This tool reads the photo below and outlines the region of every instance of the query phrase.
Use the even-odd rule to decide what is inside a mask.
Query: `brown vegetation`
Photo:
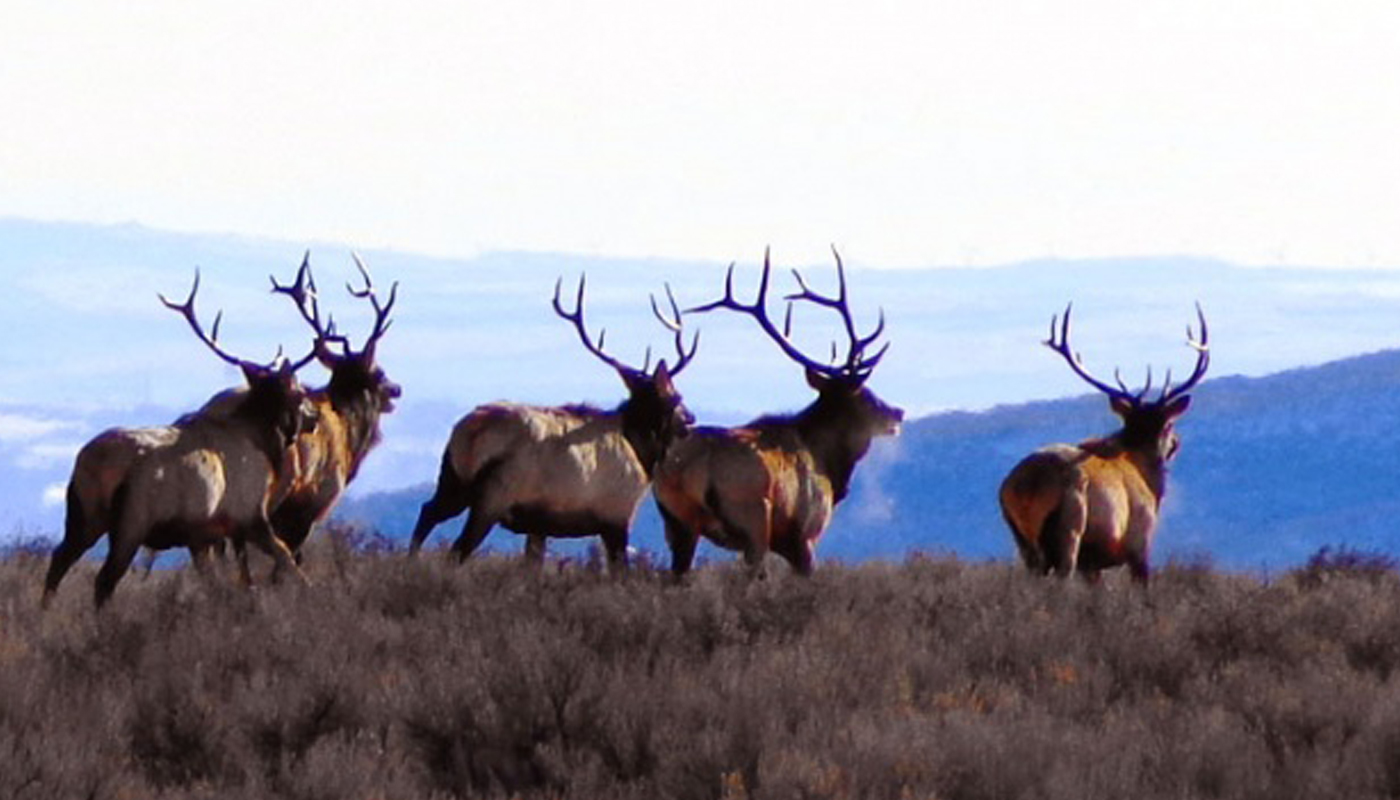
[[[37,609],[43,562],[37,548],[10,554],[0,569],[0,797],[295,797],[976,798],[1391,797],[1400,790],[1400,587],[1392,562],[1346,551],[1324,553],[1298,572],[1267,580],[1169,564],[1145,593],[1112,579],[1099,586],[1028,579],[1019,567],[919,557],[902,564],[832,565],[808,581],[780,572],[752,581],[742,567],[707,567],[679,586],[646,564],[617,579],[594,563],[567,563],[540,573],[503,558],[484,558],[457,570],[440,558],[411,560],[384,551],[381,539],[341,533],[311,542],[314,586],[283,584],[250,592],[177,569],[130,581],[122,600],[98,614],[76,593],[59,595],[47,615]]]

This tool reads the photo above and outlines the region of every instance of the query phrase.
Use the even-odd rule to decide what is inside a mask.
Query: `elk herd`
[[[816,546],[874,438],[898,434],[904,411],[883,401],[866,384],[888,349],[884,315],[864,334],[851,313],[844,264],[836,254],[836,292],[823,295],[793,269],[794,289],[781,296],[783,323],[771,317],[771,265],[766,252],[756,294],[748,304],[736,298],[731,264],[720,298],[683,309],[667,286],[665,308],[651,297],[652,314],[673,340],[674,359],[630,365],[609,354],[585,322],[586,278],[580,277],[571,310],[562,299],[562,278],[554,287],[552,310],[575,330],[584,350],[619,375],[627,397],[611,410],[576,404],[537,406],[504,401],[483,404],[463,416],[450,431],[433,494],[423,503],[411,537],[409,555],[416,555],[436,526],[466,512],[450,553],[467,560],[496,525],[525,536],[527,560],[543,560],[549,537],[599,537],[611,569],[626,568],[630,526],[649,488],[662,518],[676,578],[690,571],[700,538],[740,554],[756,572],[770,552],[779,555],[801,576],[813,572]],[[363,286],[345,285],[349,299],[367,303],[374,320],[357,347],[323,310],[307,254],[290,284],[272,278],[272,293],[287,298],[311,335],[303,356],[255,362],[231,354],[218,342],[221,312],[207,331],[196,310],[199,272],[184,303],[159,298],[217,358],[240,369],[245,384],[219,392],[200,408],[164,426],[109,429],[80,448],[67,489],[64,537],[53,551],[42,594],[46,607],[73,564],[107,535],[107,554],[95,580],[95,602],[103,607],[141,549],[186,548],[196,569],[208,575],[211,555],[231,544],[243,583],[252,584],[246,548],[250,543],[274,559],[274,578],[288,573],[304,583],[300,551],[317,524],[325,519],[380,438],[380,420],[402,392],[376,361],[377,346],[390,328],[399,284],[381,296],[360,257],[354,259]],[[1196,363],[1187,379],[1173,386],[1170,373],[1154,397],[1150,371],[1145,387],[1132,391],[1115,372],[1115,386],[1091,376],[1070,344],[1071,308],[1052,318],[1048,345],[1082,379],[1105,395],[1124,427],[1106,437],[1044,447],[1017,463],[1000,487],[1000,505],[1025,565],[1034,573],[1096,577],[1105,568],[1126,564],[1135,580],[1148,580],[1150,550],[1170,461],[1180,445],[1173,424],[1190,406],[1190,391],[1205,377],[1210,357],[1206,319],[1198,306],[1199,335],[1187,328]],[[699,352],[700,336],[685,327],[692,317],[725,310],[751,318],[768,341],[803,371],[816,398],[797,413],[766,415],[738,427],[697,426],[675,383]],[[829,311],[847,340],[825,361],[801,350],[791,338],[796,305]],[[323,388],[306,389],[297,374],[314,361],[330,374]]]

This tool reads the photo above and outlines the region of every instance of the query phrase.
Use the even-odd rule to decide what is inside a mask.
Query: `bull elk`
[[[199,340],[225,362],[240,367],[247,383],[246,391],[217,395],[209,413],[188,414],[171,427],[135,437],[139,445],[105,509],[112,524],[107,557],[95,581],[95,600],[99,608],[106,603],[141,546],[157,549],[188,547],[197,566],[205,572],[208,549],[227,536],[247,538],[279,560],[296,568],[286,545],[273,533],[267,511],[289,484],[290,444],[302,430],[315,424],[316,415],[294,373],[312,359],[310,354],[293,365],[280,356],[267,366],[237,358],[218,345],[218,320],[207,335],[193,310],[199,284],[198,273],[188,299],[182,305],[161,297],[163,304],[183,315]],[[63,541],[54,553],[45,588],[46,603],[73,562],[95,542],[91,526],[69,523]],[[104,488],[105,480],[92,484]]]
[[[375,292],[370,274],[358,254],[353,257],[364,282],[364,288],[345,287],[354,297],[368,301],[374,314],[374,323],[360,350],[355,350],[347,338],[335,332],[333,323],[321,319],[315,282],[310,270],[308,253],[291,285],[282,285],[272,278],[273,291],[292,298],[301,314],[316,335],[315,356],[330,373],[329,384],[307,394],[319,420],[314,428],[302,432],[295,442],[295,471],[289,490],[272,511],[271,519],[278,536],[298,555],[313,527],[329,513],[380,437],[380,416],[393,410],[395,401],[401,394],[401,387],[388,378],[376,361],[377,344],[391,325],[390,315],[397,296],[397,282],[391,286],[388,299],[382,303]]]
[[[1200,338],[1188,326],[1187,343],[1196,353],[1196,363],[1187,381],[1173,387],[1169,371],[1159,395],[1151,399],[1152,381],[1150,370],[1146,384],[1139,392],[1130,391],[1115,371],[1116,388],[1092,376],[1069,344],[1071,307],[1067,306],[1062,321],[1052,317],[1050,337],[1043,343],[1061,356],[1075,374],[1108,397],[1111,409],[1123,422],[1122,430],[1074,445],[1056,444],[1040,449],[1017,464],[1000,486],[1000,505],[1026,567],[1035,573],[1067,576],[1077,571],[1094,581],[1102,569],[1127,564],[1133,579],[1145,583],[1149,576],[1149,555],[1167,480],[1167,465],[1180,446],[1173,422],[1188,410],[1191,400],[1189,393],[1206,375],[1210,356],[1206,318],[1197,304]]]
[[[846,496],[854,470],[876,436],[897,434],[904,412],[880,400],[865,384],[889,346],[868,353],[885,328],[883,314],[872,333],[859,337],[849,309],[844,269],[837,253],[838,295],[829,297],[813,292],[794,269],[800,291],[788,296],[788,318],[780,331],[767,314],[770,262],[766,252],[757,298],[750,306],[734,300],[732,264],[726,278],[724,298],[686,311],[694,314],[722,307],[750,315],[787,356],[805,369],[808,384],[819,394],[814,403],[796,414],[762,417],[738,428],[699,427],[667,453],[658,470],[654,489],[672,556],[672,572],[679,577],[689,570],[701,535],[725,549],[742,551],[748,563],[756,570],[770,551],[783,557],[799,575],[809,575],[814,568],[816,543],[826,528],[836,505]],[[843,364],[824,364],[802,353],[789,339],[792,303],[800,300],[837,311],[850,341]]]
[[[543,558],[546,537],[601,536],[610,567],[625,566],[630,525],[657,463],[671,443],[684,435],[693,421],[672,381],[691,361],[698,346],[698,333],[686,349],[679,309],[671,296],[671,319],[664,317],[653,297],[652,308],[658,320],[673,333],[677,359],[671,368],[663,358],[652,371],[649,352],[641,370],[625,364],[603,351],[605,331],[594,343],[583,320],[585,281],[580,278],[574,311],[566,311],[560,300],[560,283],[556,283],[553,305],[556,314],[573,324],[586,350],[618,373],[627,388],[628,398],[611,412],[581,405],[542,407],[498,401],[477,407],[455,425],[445,450],[435,493],[423,506],[412,536],[410,553],[416,553],[435,525],[471,509],[453,549],[459,560],[467,559],[496,524],[528,536],[526,556],[535,562]]]
[[[246,386],[217,393],[197,411],[183,416],[173,424],[160,426],[110,428],[98,434],[79,450],[66,491],[65,524],[64,538],[53,552],[45,583],[43,601],[46,606],[72,564],[109,532],[112,526],[115,497],[132,465],[151,452],[175,442],[185,424],[201,415],[227,416],[238,407],[246,396]]]

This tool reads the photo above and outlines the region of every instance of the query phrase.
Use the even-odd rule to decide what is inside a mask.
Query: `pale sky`
[[[0,38],[0,216],[147,224],[177,230],[230,232],[460,256],[505,249],[751,261],[768,243],[793,263],[822,263],[832,242],[866,265],[991,264],[1044,256],[1196,254],[1246,263],[1400,267],[1400,3],[1363,0],[1212,0],[1048,2],[624,2],[369,3],[365,2],[19,2],[6,3]]]

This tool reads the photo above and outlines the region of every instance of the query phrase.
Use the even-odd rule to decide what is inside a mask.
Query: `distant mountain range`
[[[1300,562],[1325,545],[1400,553],[1400,351],[1388,351],[1261,378],[1226,378],[1207,382],[1196,391],[1192,409],[1178,427],[1184,444],[1172,472],[1155,560],[1208,558],[1235,570],[1277,570]],[[1013,464],[1037,447],[1055,441],[1072,442],[1111,431],[1116,421],[1098,395],[994,408],[990,411],[934,414],[908,423],[901,438],[881,442],[858,470],[853,489],[818,549],[821,557],[843,559],[900,558],[914,551],[951,552],[970,558],[1011,558],[1015,552],[995,501],[998,484]],[[343,504],[340,517],[368,524],[393,537],[406,538],[431,483],[404,490],[374,494]],[[650,499],[646,500],[633,539],[635,545],[658,554],[666,553],[659,522]],[[518,551],[524,539],[498,530],[487,544],[502,550]],[[433,540],[445,544],[458,534],[461,520],[440,526]],[[733,558],[710,549],[710,557]]]

